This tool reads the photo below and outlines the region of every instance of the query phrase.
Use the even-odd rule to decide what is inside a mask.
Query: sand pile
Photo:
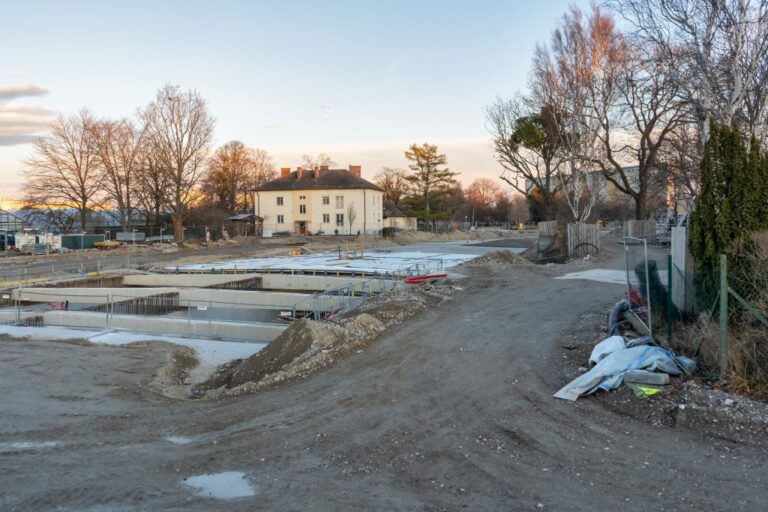
[[[492,265],[515,266],[524,266],[533,265],[533,263],[520,255],[508,250],[499,250],[474,259],[466,263],[468,265]]]
[[[274,386],[293,379],[306,377],[318,369],[328,366],[369,345],[386,329],[399,324],[426,308],[448,298],[454,289],[450,286],[444,286],[446,293],[442,294],[435,288],[414,290],[408,289],[391,292],[366,302],[359,308],[331,322],[321,322],[305,319],[295,322],[263,350],[251,357],[220,368],[213,376],[192,389],[193,397],[212,397],[243,394]]]

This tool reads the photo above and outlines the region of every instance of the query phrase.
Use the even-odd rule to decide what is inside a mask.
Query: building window
[[[281,196],[276,197],[278,207],[283,205],[283,197]]]
[[[335,198],[336,204],[336,208],[339,209],[344,208],[344,197],[342,196],[336,196]]]
[[[344,225],[344,214],[336,214],[336,226],[341,227],[345,226]]]
[[[330,214],[326,214],[328,213],[324,214],[323,215],[323,220],[322,222],[327,224],[330,223]]]
[[[306,196],[302,195],[300,196],[299,197],[300,200],[305,200],[306,198]]]
[[[325,205],[329,205],[330,203],[330,197],[328,196],[322,196],[322,204]]]
[[[299,206],[299,210],[300,214],[306,214],[306,205],[303,204]]]
[[[283,224],[284,222],[284,216],[282,215],[277,215],[277,223],[279,224]]]

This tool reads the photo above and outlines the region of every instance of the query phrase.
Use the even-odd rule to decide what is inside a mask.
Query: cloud
[[[11,100],[23,97],[36,96],[41,96],[46,94],[49,92],[47,88],[32,84],[23,84],[19,85],[15,85],[0,87],[0,102]]]
[[[5,146],[12,146],[32,143],[36,137],[35,135],[24,134],[8,135],[0,133],[0,147]]]
[[[30,96],[38,96],[49,93],[46,88],[31,84],[10,86],[0,87],[0,146],[11,146],[25,144],[32,142],[37,134],[48,130],[55,114],[52,110],[37,106],[19,105],[7,101]]]

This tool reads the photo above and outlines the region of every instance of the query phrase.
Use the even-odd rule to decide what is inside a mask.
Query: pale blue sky
[[[216,120],[215,144],[235,139],[271,152],[277,166],[296,166],[302,153],[329,152],[339,164],[362,163],[364,176],[370,177],[383,166],[406,166],[401,154],[409,142],[436,142],[447,154],[450,167],[462,172],[465,184],[478,175],[498,175],[487,140],[482,109],[498,95],[508,95],[525,86],[534,45],[546,39],[569,4],[568,0],[512,1],[280,1],[140,1],[122,2],[92,1],[8,2],[2,9],[3,28],[0,32],[0,88],[30,83],[49,89],[48,95],[0,100],[0,106],[37,106],[68,114],[84,106],[103,116],[126,116],[151,100],[156,90],[167,81],[198,90],[205,97]],[[31,145],[0,145],[0,196],[16,196],[22,159],[29,155]]]

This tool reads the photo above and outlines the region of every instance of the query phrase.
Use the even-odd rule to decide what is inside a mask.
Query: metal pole
[[[726,376],[727,366],[727,350],[728,342],[727,338],[728,320],[728,294],[727,269],[727,258],[725,254],[721,254],[720,257],[720,352],[719,356],[720,362],[720,373],[719,377],[722,381]]]
[[[626,236],[623,240],[624,244],[625,254],[625,267],[627,284],[627,288],[626,297],[628,301],[630,301],[631,293],[631,283],[629,275],[629,253],[627,240]]]
[[[649,284],[650,280],[647,247],[647,240],[644,240],[644,250],[645,264],[646,282],[645,284],[646,288],[646,294],[648,306],[648,322],[649,336],[653,337],[652,305],[652,299]]]
[[[670,253],[667,258],[668,271],[667,280],[667,341],[671,344],[673,328],[673,313],[672,290],[673,275],[672,272],[672,256]]]

